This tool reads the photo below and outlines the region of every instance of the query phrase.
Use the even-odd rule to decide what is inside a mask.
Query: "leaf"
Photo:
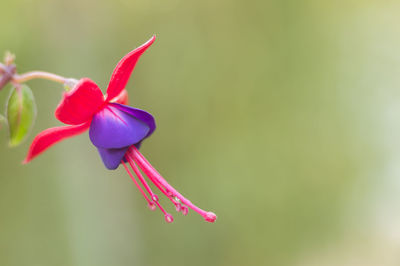
[[[36,115],[36,106],[33,94],[30,88],[23,84],[20,88],[14,88],[11,93],[8,101],[7,106],[6,114],[9,126],[10,146],[16,146],[20,144],[25,138],[28,134],[34,123]]]

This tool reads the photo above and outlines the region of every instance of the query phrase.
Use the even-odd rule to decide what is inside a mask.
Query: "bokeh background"
[[[123,55],[156,34],[157,41],[141,58],[128,85],[131,105],[150,111],[157,118],[158,130],[143,146],[142,151],[162,174],[179,190],[200,206],[217,213],[219,217],[215,224],[209,224],[192,212],[186,217],[176,214],[174,224],[166,224],[160,212],[151,212],[122,167],[115,171],[106,170],[86,134],[58,144],[28,165],[20,165],[34,136],[45,128],[61,125],[52,115],[62,94],[62,86],[42,80],[28,82],[38,102],[38,117],[32,133],[23,145],[12,149],[7,146],[7,132],[3,127],[0,132],[0,265],[58,266],[161,265],[276,265],[309,266],[352,265],[400,265],[400,40],[400,3],[396,1],[245,0],[161,1],[115,0],[109,1],[2,0],[0,4],[0,54],[9,49],[16,54],[19,72],[45,70],[69,77],[90,77],[105,89],[115,64]],[[4,110],[9,88],[0,92],[0,110]]]

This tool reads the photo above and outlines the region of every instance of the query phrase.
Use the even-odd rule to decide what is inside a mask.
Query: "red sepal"
[[[122,58],[114,70],[109,83],[107,90],[107,97],[106,102],[116,97],[125,87],[138,60],[141,55],[145,52],[148,47],[150,47],[155,40],[155,34],[151,39],[141,46],[132,51]]]
[[[90,125],[90,122],[79,125],[68,126],[56,127],[47,129],[38,134],[34,139],[30,147],[27,155],[23,163],[26,164],[38,155],[53,145],[65,139],[82,133],[88,129]]]
[[[66,124],[74,125],[78,125],[88,121],[101,106],[104,102],[103,94],[95,82],[87,78],[82,78],[79,82],[71,91],[64,93],[63,98],[59,104],[55,112],[55,115],[57,119]]]

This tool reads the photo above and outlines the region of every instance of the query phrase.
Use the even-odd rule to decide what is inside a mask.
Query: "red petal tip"
[[[117,96],[125,87],[130,78],[131,74],[135,67],[137,62],[142,54],[152,45],[156,38],[154,34],[149,40],[142,45],[127,54],[119,61],[112,74],[107,90],[107,96],[106,101],[109,101]]]
[[[82,133],[88,129],[90,125],[90,122],[79,125],[69,126],[56,127],[47,129],[43,131],[36,136],[32,142],[25,160],[23,162],[24,165],[56,143],[61,141],[65,139]]]

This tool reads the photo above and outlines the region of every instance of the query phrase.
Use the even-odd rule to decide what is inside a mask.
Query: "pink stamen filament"
[[[163,213],[167,222],[169,222],[169,223],[173,221],[173,216],[168,213],[165,210],[158,201],[158,196],[152,192],[151,188],[150,187],[147,183],[143,176],[138,168],[132,160],[129,155],[125,156],[125,157],[127,160],[132,169],[149,194],[153,201],[157,206]]]
[[[184,216],[185,214],[185,208],[182,208],[182,204],[174,199],[174,195],[169,191],[167,191],[155,178],[154,180],[151,176],[147,176],[159,190],[170,199],[171,202],[175,205],[176,211],[183,211]],[[131,155],[133,155],[131,150],[128,150],[128,151],[125,157],[127,159],[133,170],[141,181],[145,187],[153,199],[153,194],[150,187],[147,184],[136,165]],[[187,215],[187,210],[186,213]]]
[[[174,204],[176,209],[178,212],[182,210],[182,204],[178,202],[174,199],[174,195],[171,194],[166,191],[164,187],[156,180],[150,176],[149,177],[149,178],[158,189]]]
[[[182,209],[182,204],[178,202],[174,199],[174,195],[168,191],[156,180],[150,176],[148,176],[148,177],[159,190],[173,203],[176,209],[176,211],[180,212]],[[131,156],[130,158],[133,160]]]
[[[153,207],[155,207],[154,202],[149,199],[134,177],[132,173],[131,173],[129,169],[126,165],[124,161],[121,161],[126,171],[129,175],[132,180],[140,191],[148,203],[150,209],[152,210],[156,209]]]
[[[132,169],[147,191],[152,199],[155,201],[158,201],[158,199],[157,195],[154,194],[149,186],[140,172],[140,171],[133,161],[132,160],[129,155],[126,155],[125,157]]]
[[[137,164],[143,171],[153,182],[157,187],[157,183],[162,186],[168,191],[170,192],[176,197],[184,204],[198,213],[205,218],[206,221],[211,222],[215,221],[217,217],[214,213],[205,211],[196,206],[183,196],[170,185],[151,165],[145,158],[137,149],[137,148],[132,145],[130,149],[134,160]]]
[[[175,197],[171,192],[166,189],[155,179],[150,176],[149,178],[160,191],[162,191],[163,194],[167,196],[167,197],[175,206],[177,212],[183,211],[182,212],[185,216],[187,213],[187,208],[184,204],[183,205],[177,197],[175,200]],[[185,211],[186,209],[186,213],[185,215]]]

